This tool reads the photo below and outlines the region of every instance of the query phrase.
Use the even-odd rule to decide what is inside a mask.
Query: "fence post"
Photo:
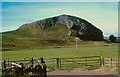
[[[102,67],[101,61],[101,57],[99,55],[99,59],[100,67]]]
[[[60,63],[59,67],[61,70],[61,59],[59,57],[59,63],[60,61],[59,65]]]
[[[87,70],[87,57],[85,57],[85,64]]]
[[[100,59],[100,67],[103,67],[102,58],[101,56]]]
[[[31,60],[31,64],[33,65],[33,57]]]
[[[110,58],[111,62],[111,68],[112,66],[112,58]]]
[[[101,67],[104,67],[105,63],[105,61],[104,57],[101,57]]]
[[[6,70],[6,61],[4,59],[3,66]]]
[[[74,58],[72,58],[73,62],[73,69],[74,67],[75,69]]]
[[[42,64],[45,63],[43,58],[40,58],[40,60]]]
[[[57,68],[61,67],[58,65],[60,65],[59,62],[59,58],[55,59],[57,60]]]
[[[41,63],[43,67],[42,77],[47,77],[47,73],[46,66],[45,62],[43,58],[40,58]]]

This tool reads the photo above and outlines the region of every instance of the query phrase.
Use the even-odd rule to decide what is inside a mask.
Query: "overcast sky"
[[[104,33],[104,35],[108,35],[112,34],[117,35],[118,33],[118,3],[116,2],[68,2],[70,3],[66,2],[3,2],[2,5],[2,10],[0,10],[0,14],[2,11],[2,28],[3,26],[2,30],[3,32],[8,31],[14,30],[16,29],[23,24],[31,22],[38,20],[44,19],[46,18],[55,16],[63,14],[67,14],[72,15],[85,19],[94,25],[98,28],[100,28]]]

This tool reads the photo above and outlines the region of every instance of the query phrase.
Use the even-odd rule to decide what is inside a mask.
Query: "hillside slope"
[[[98,41],[102,41],[103,39],[102,31],[96,27],[92,25],[92,24],[85,20],[80,18],[68,15],[61,15],[59,16],[53,17],[42,20],[40,20],[30,23],[25,24],[21,26],[16,30],[7,32],[3,32],[2,35],[3,38],[2,41],[3,48],[8,48],[6,49],[13,48],[29,48],[36,47],[53,46],[60,46],[71,45],[75,43],[75,41],[74,37],[78,37],[82,40]]]

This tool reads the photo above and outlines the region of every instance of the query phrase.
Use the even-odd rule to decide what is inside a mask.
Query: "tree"
[[[111,42],[115,42],[116,41],[116,37],[114,35],[110,35],[109,38],[109,39]]]

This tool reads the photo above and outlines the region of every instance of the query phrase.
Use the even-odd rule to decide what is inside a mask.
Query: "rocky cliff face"
[[[26,28],[31,29],[35,28],[44,30],[50,28],[51,26],[55,26],[56,23],[60,23],[61,24],[66,25],[69,30],[68,35],[70,36],[75,33],[76,33],[76,36],[83,40],[88,40],[99,41],[103,40],[103,32],[99,29],[97,28],[93,25],[87,21],[83,19],[76,17],[68,15],[59,15],[61,16],[57,16],[55,17],[49,18],[42,20],[36,21],[32,23],[22,25],[19,29],[21,29]]]

